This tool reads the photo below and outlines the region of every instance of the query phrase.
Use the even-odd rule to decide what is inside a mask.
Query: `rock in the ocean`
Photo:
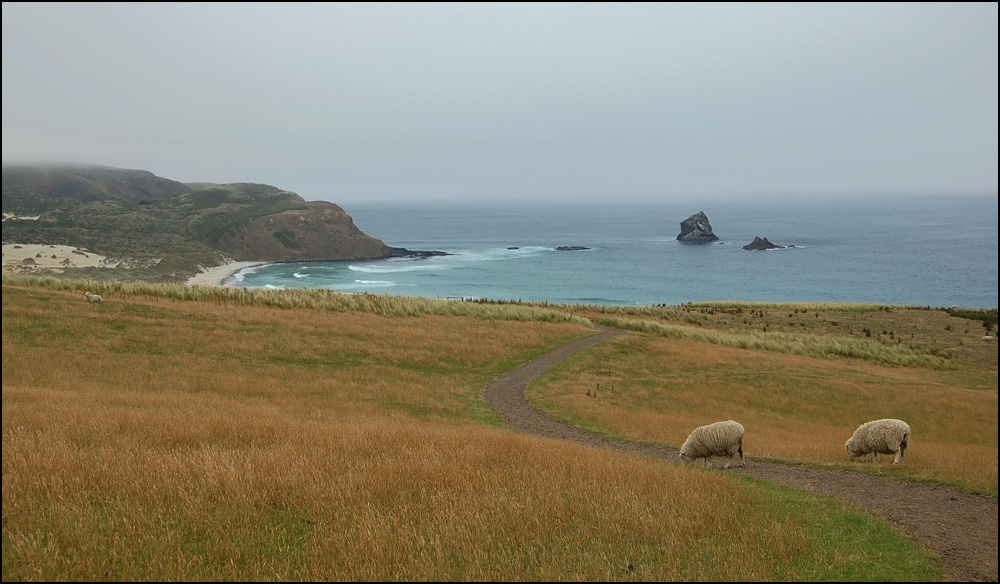
[[[394,258],[425,259],[431,257],[454,255],[452,253],[440,251],[433,251],[411,250],[400,247],[389,247],[389,254],[385,257]]]
[[[766,238],[762,238],[756,235],[754,239],[750,244],[743,246],[743,249],[752,251],[774,249],[781,249],[785,247],[774,244]]]
[[[700,211],[680,223],[681,231],[676,240],[686,243],[705,243],[715,241],[719,239],[714,233],[707,217],[704,212]]]
[[[574,251],[587,250],[591,248],[582,246],[577,246],[560,246],[555,249],[558,251]]]

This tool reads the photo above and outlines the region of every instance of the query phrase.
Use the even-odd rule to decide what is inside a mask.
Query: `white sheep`
[[[905,422],[898,419],[881,419],[862,424],[845,444],[845,448],[851,461],[859,458],[865,459],[868,453],[874,453],[874,461],[878,462],[878,454],[895,454],[894,465],[903,461],[911,434],[911,427]]]
[[[738,454],[740,458],[739,466],[743,466],[745,462],[743,447],[744,427],[739,423],[731,420],[698,427],[693,430],[681,447],[679,454],[682,461],[687,462],[701,458],[705,458],[705,466],[708,466],[709,458],[716,456],[726,456],[731,459],[724,467],[729,468]]]
[[[84,298],[86,302],[101,302],[103,298],[99,295],[92,294],[88,291],[84,293]]]

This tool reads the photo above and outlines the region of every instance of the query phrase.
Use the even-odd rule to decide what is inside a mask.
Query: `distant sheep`
[[[878,454],[895,454],[894,464],[902,463],[911,435],[911,428],[906,422],[896,419],[881,419],[862,424],[845,444],[845,448],[852,462],[857,458],[865,459],[868,453],[874,453],[874,461],[878,462]]]
[[[700,458],[704,458],[706,468],[710,457],[717,456],[725,456],[731,459],[724,467],[729,468],[739,454],[740,461],[739,466],[743,466],[745,462],[743,447],[744,428],[740,423],[730,420],[698,427],[694,429],[681,447],[679,455],[683,462],[695,461]]]
[[[84,293],[84,298],[86,302],[101,302],[103,298],[99,295],[92,294],[88,291]]]

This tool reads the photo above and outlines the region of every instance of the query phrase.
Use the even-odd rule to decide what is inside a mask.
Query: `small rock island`
[[[743,246],[743,249],[753,251],[776,249],[783,249],[785,246],[778,245],[771,242],[766,238],[762,238],[756,235],[754,239],[750,244]]]
[[[680,223],[681,231],[675,240],[685,243],[708,243],[719,239],[714,233],[707,217],[704,212],[700,211]]]

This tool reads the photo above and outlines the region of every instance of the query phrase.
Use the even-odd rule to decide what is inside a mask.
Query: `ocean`
[[[998,226],[997,195],[845,198],[692,204],[573,204],[377,203],[342,205],[362,231],[394,247],[448,252],[453,255],[426,258],[365,261],[278,263],[239,272],[229,284],[246,287],[334,289],[338,291],[424,297],[606,305],[674,305],[704,301],[725,301],[870,303],[935,307],[996,308],[998,304]],[[698,211],[705,212],[719,241],[705,244],[684,244],[676,241],[681,222]],[[743,250],[757,235],[786,248],[766,251]],[[584,250],[558,251],[559,246],[580,246]]]

